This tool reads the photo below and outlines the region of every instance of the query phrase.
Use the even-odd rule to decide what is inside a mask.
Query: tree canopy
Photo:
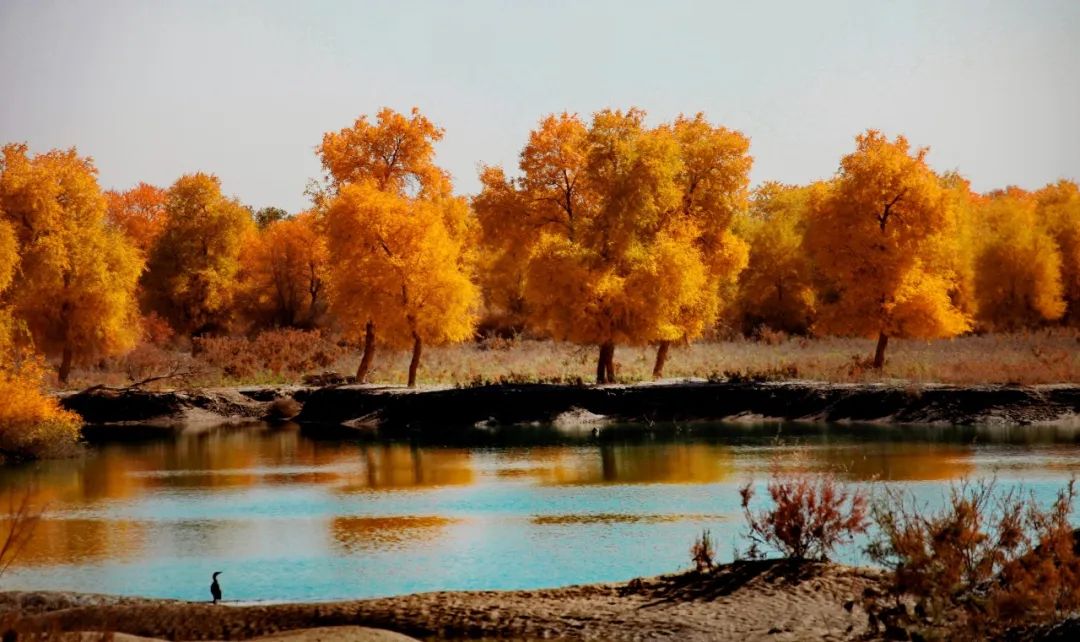
[[[880,369],[889,337],[925,338],[954,336],[970,328],[970,321],[954,304],[949,295],[956,283],[956,274],[942,260],[940,246],[956,228],[955,218],[936,176],[925,163],[927,148],[912,152],[906,139],[900,135],[892,142],[878,131],[870,130],[856,137],[856,150],[841,160],[840,170],[830,189],[813,206],[807,229],[806,248],[829,286],[818,322],[819,331],[844,335],[875,336],[879,339],[873,364]]]

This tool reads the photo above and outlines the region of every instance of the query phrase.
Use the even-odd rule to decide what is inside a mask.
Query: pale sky
[[[321,173],[314,149],[324,132],[349,126],[357,116],[388,106],[403,111],[415,106],[447,130],[437,160],[452,174],[458,193],[476,192],[478,163],[501,164],[513,171],[529,130],[547,113],[566,110],[586,116],[603,107],[642,107],[653,124],[694,111],[750,135],[754,184],[766,180],[800,183],[831,176],[858,132],[871,126],[931,147],[930,162],[937,170],[958,169],[981,191],[1012,184],[1031,189],[1062,177],[1080,179],[1080,1],[1015,1],[613,2],[369,2],[309,1],[270,2],[48,1],[0,0],[0,142],[27,141],[35,151],[74,146],[97,162],[103,187],[125,189],[142,180],[165,187],[184,173],[200,170],[218,174],[225,190],[256,208],[273,204],[295,212],[307,206],[303,192],[308,179]]]

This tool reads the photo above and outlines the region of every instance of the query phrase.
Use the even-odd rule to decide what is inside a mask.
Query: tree
[[[19,260],[18,247],[18,241],[13,227],[6,219],[1,208],[0,210],[0,293],[4,292],[13,281]]]
[[[731,232],[735,216],[744,212],[748,206],[749,174],[753,160],[749,153],[749,139],[737,131],[711,125],[699,112],[694,118],[679,116],[671,128],[679,147],[683,167],[678,177],[681,196],[680,214],[672,224],[686,227],[683,233],[687,245],[697,250],[705,264],[706,280],[701,283],[686,282],[692,289],[681,298],[692,302],[672,311],[665,326],[660,328],[657,339],[659,344],[653,374],[655,378],[661,378],[670,343],[676,340],[688,341],[701,335],[706,328],[714,324],[722,307],[732,302],[722,300],[722,293],[734,290],[738,275],[747,266],[749,249],[745,241]],[[673,249],[683,255],[687,247]]]
[[[408,374],[408,386],[414,388],[423,346],[463,341],[472,335],[479,292],[470,279],[468,268],[468,247],[452,223],[468,215],[468,206],[461,198],[416,199],[382,190],[374,180],[344,185],[330,205],[326,216],[331,263],[330,272],[335,310],[342,322],[351,329],[378,327],[380,340],[394,347],[412,346],[412,354]]]
[[[377,190],[396,196],[428,199],[449,198],[451,187],[448,175],[434,163],[434,143],[440,141],[444,131],[413,108],[408,116],[383,107],[373,124],[362,114],[351,127],[325,134],[318,151],[329,184],[327,189],[314,195],[318,209],[332,209],[332,201],[348,185],[370,183]],[[363,353],[356,375],[357,382],[364,382],[370,370],[376,345],[376,324],[373,314],[364,318],[360,324],[363,328]],[[347,292],[351,289],[339,279],[352,280],[371,277],[362,273],[348,273],[336,268],[331,274],[334,292]],[[371,308],[338,298],[338,305],[332,307],[364,316]],[[333,263],[338,263],[336,248],[341,244],[331,243],[330,257]],[[356,319],[342,319],[347,327],[358,328]],[[452,232],[459,233],[457,226],[465,224],[463,220],[451,222]]]
[[[242,284],[241,305],[255,325],[284,327],[309,328],[317,326],[326,308],[326,289],[327,253],[326,240],[320,229],[313,213],[304,213],[294,217],[272,222],[260,231],[254,242],[247,244],[241,254],[242,267],[239,278]]]
[[[166,203],[166,221],[163,230],[151,252],[143,283],[149,307],[168,321],[178,333],[196,335],[221,329],[228,323],[238,285],[239,255],[243,245],[253,240],[255,228],[248,209],[235,199],[223,196],[218,177],[209,174],[197,173],[183,176],[169,188]]]
[[[8,299],[16,317],[25,323],[37,348],[50,355],[60,354],[61,360],[58,372],[60,382],[66,384],[73,362],[118,353],[128,349],[137,338],[138,319],[134,293],[143,262],[138,252],[119,231],[105,224],[106,201],[96,182],[96,170],[89,158],[80,158],[74,149],[29,156],[25,145],[5,145],[0,173],[0,210],[16,236],[20,261]]]
[[[1016,330],[1059,319],[1066,310],[1061,277],[1061,254],[1043,220],[1038,216],[1036,199],[1031,195],[1015,187],[991,194],[980,209],[983,241],[977,255],[975,274],[975,290],[978,302],[978,317],[982,325],[992,330]]]
[[[120,229],[127,237],[144,255],[148,255],[151,249],[164,228],[166,216],[165,208],[166,198],[166,190],[141,182],[137,186],[125,192],[109,191],[105,193],[108,200],[107,219],[110,224]]]
[[[443,130],[427,119],[414,107],[408,116],[387,108],[380,109],[375,123],[370,123],[364,115],[360,116],[351,127],[325,134],[318,150],[323,167],[329,176],[332,192],[337,193],[343,185],[369,180],[373,181],[377,189],[391,193],[433,197],[448,193],[450,185],[448,174],[434,164],[434,144],[443,138]]]
[[[645,127],[643,110],[597,112],[589,126],[568,113],[544,117],[521,153],[521,177],[509,180],[499,168],[484,168],[481,177],[485,189],[474,201],[486,249],[502,273],[486,282],[491,300],[521,312],[533,327],[558,339],[599,346],[597,382],[614,381],[614,351],[617,344],[659,343],[656,376],[661,374],[668,343],[695,338],[714,322],[720,308],[719,283],[733,278],[745,263],[746,245],[729,233],[732,216],[745,204],[748,166],[748,141],[738,133],[709,125],[701,115],[652,129]]]
[[[1064,297],[1067,305],[1065,320],[1072,325],[1080,325],[1080,187],[1073,181],[1061,180],[1056,183],[1048,185],[1036,192],[1038,219],[1046,224],[1057,245],[1061,258],[1061,273]]]
[[[808,210],[813,193],[829,189],[821,183],[806,187],[788,186],[773,182],[767,182],[755,190],[751,202],[746,234],[750,246],[748,266],[740,275],[738,301],[739,315],[744,332],[751,332],[760,326],[795,334],[806,334],[816,318],[817,299],[812,276],[812,264],[802,247]]]
[[[956,224],[954,231],[934,245],[940,263],[955,274],[954,286],[950,293],[950,297],[956,307],[970,318],[977,318],[978,304],[976,293],[976,258],[986,232],[980,211],[985,198],[972,190],[968,180],[956,172],[948,172],[940,176],[940,183]]]
[[[289,219],[291,215],[286,210],[275,207],[264,207],[254,213],[254,219],[257,226],[260,230],[265,229],[277,222]]]
[[[878,336],[873,365],[882,368],[889,337],[950,337],[967,330],[971,321],[953,304],[949,294],[956,284],[956,274],[941,263],[940,244],[955,230],[955,221],[939,183],[925,162],[926,148],[910,153],[908,141],[901,135],[891,142],[878,131],[870,130],[856,137],[856,151],[843,158],[833,188],[814,204],[808,223],[806,246],[817,268],[830,285],[817,327],[822,331],[845,335]]]

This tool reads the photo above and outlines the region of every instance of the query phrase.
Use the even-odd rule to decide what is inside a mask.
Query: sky
[[[1061,178],[1080,179],[1080,3],[1073,0],[987,1],[643,2],[533,1],[351,2],[322,0],[274,2],[0,0],[0,143],[25,141],[36,151],[73,146],[95,159],[103,188],[126,189],[141,181],[167,186],[184,173],[207,170],[221,177],[224,191],[255,207],[276,206],[295,212],[308,207],[304,186],[322,172],[314,150],[325,132],[349,126],[360,114],[374,114],[384,105],[404,112],[414,106],[447,130],[436,159],[452,176],[459,194],[478,191],[477,166],[492,163],[514,171],[528,133],[545,113],[568,111],[587,116],[603,107],[643,107],[652,125],[701,110],[715,123],[740,130],[751,138],[752,180],[802,183],[831,176],[859,132],[872,127],[931,148],[929,162],[938,170],[960,170],[980,192],[1012,184],[1031,189]]]

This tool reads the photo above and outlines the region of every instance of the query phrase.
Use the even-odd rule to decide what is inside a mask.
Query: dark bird
[[[210,586],[210,591],[213,599],[213,603],[216,604],[222,599],[222,592],[219,584],[217,578],[222,572],[218,571],[213,573],[212,578],[212,582]]]

